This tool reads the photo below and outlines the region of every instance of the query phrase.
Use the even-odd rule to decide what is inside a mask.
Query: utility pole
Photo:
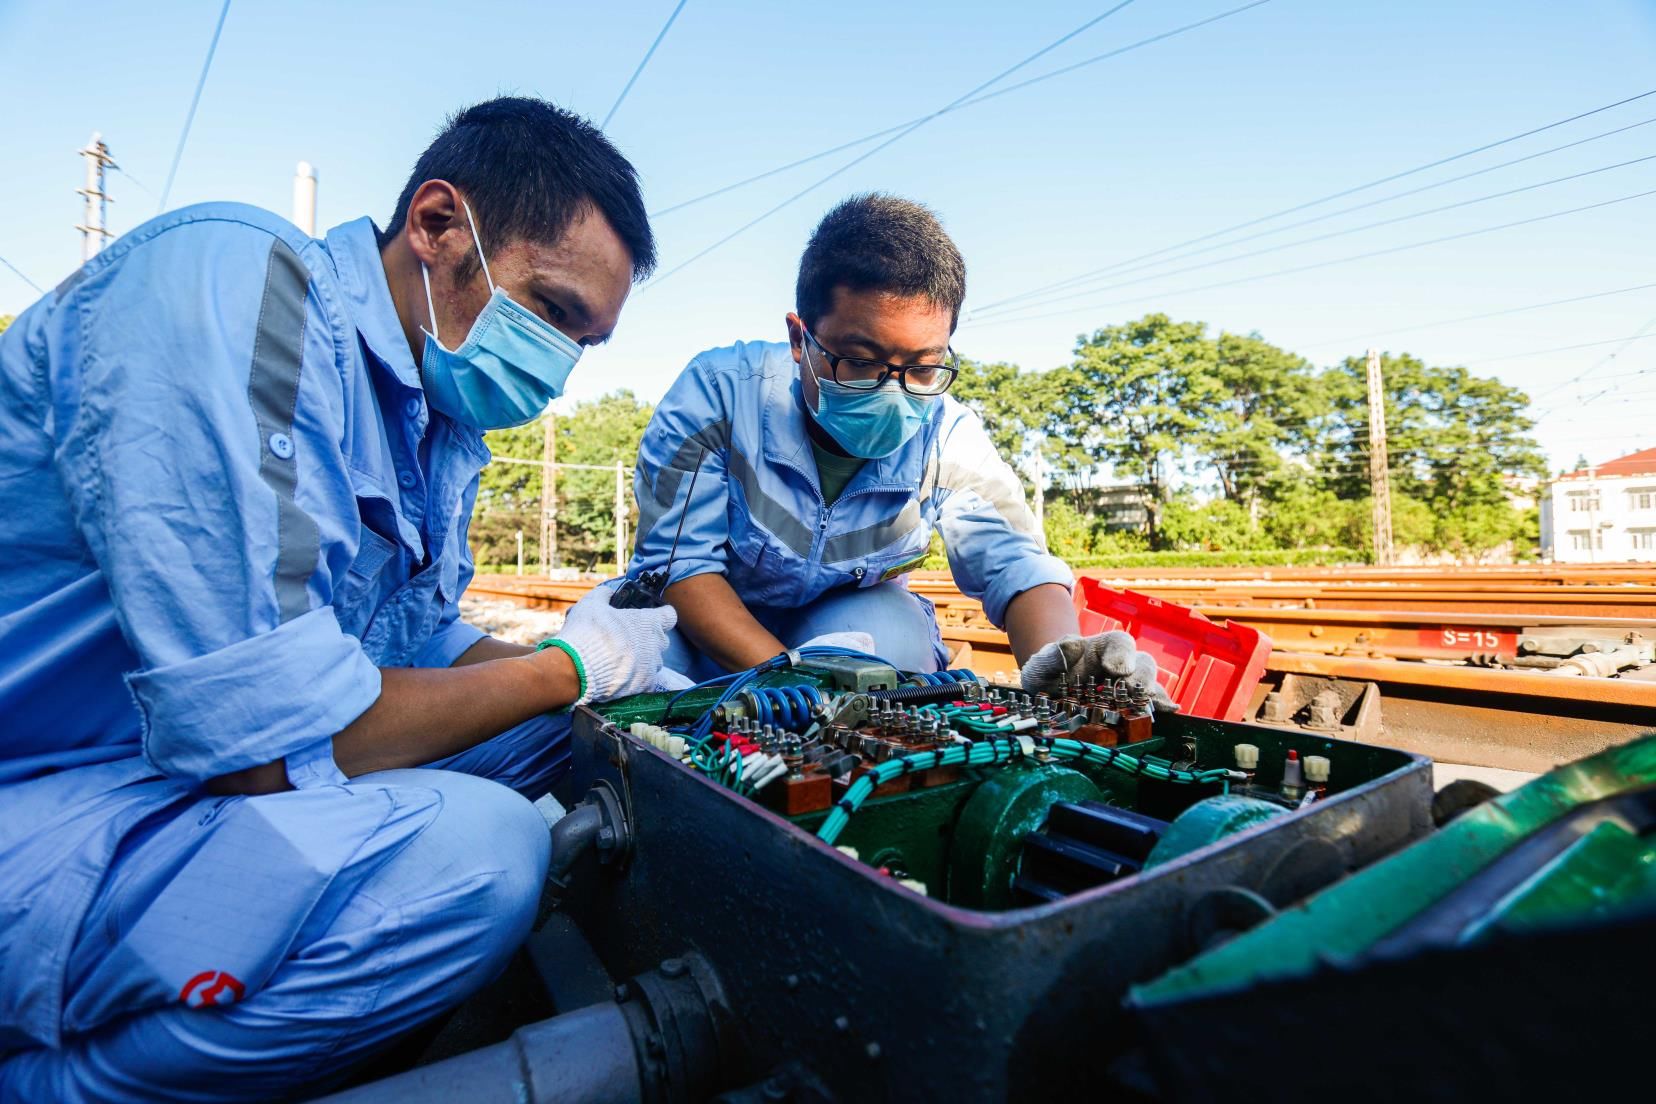
[[[556,561],[556,415],[549,407],[543,418],[543,439],[540,547],[540,567],[542,575],[549,575]]]
[[[77,152],[86,159],[85,186],[75,191],[85,198],[82,224],[75,226],[83,235],[82,248],[82,263],[86,262],[96,255],[113,235],[107,230],[107,205],[111,201],[105,190],[105,173],[107,167],[116,167],[100,134],[94,132],[85,148]]]
[[[627,554],[626,550],[628,510],[624,462],[618,459],[615,468],[615,505],[616,574],[621,575],[625,573]]]
[[[1373,516],[1373,552],[1376,565],[1386,566],[1393,563],[1392,527],[1388,459],[1381,360],[1379,350],[1370,348],[1367,355],[1367,383],[1369,426],[1369,462]]]
[[[315,237],[318,178],[316,170],[309,162],[299,161],[293,178],[292,217],[293,223],[308,236]]]

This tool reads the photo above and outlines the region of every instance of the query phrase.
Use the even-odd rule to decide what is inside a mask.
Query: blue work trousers
[[[395,770],[360,776],[331,791],[342,808],[369,789],[391,794],[393,812],[341,869],[297,931],[272,976],[243,1000],[207,1008],[177,1002],[111,1021],[86,1034],[66,1036],[60,1047],[25,1050],[0,1059],[0,1102],[273,1099],[326,1083],[391,1040],[459,1002],[498,973],[530,929],[550,856],[547,823],[527,799],[543,794],[568,765],[568,722],[543,716],[426,769]],[[269,799],[202,797],[176,807],[124,841],[82,923],[69,965],[65,1003],[83,999],[76,982],[107,978],[132,918],[190,879],[179,877],[218,827],[228,822],[227,805]],[[235,924],[254,904],[228,891],[220,898],[190,903],[202,923]],[[408,824],[425,821],[410,838]]]
[[[757,621],[791,649],[826,633],[865,632],[874,638],[874,652],[904,671],[935,671],[947,666],[947,653],[941,641],[932,603],[896,581],[868,587],[831,590],[807,605],[793,609],[759,606],[748,606]],[[672,631],[664,665],[699,682],[726,673],[713,660],[700,652],[681,632]]]

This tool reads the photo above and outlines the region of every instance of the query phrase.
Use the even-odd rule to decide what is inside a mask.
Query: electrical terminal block
[[[629,732],[633,737],[662,751],[671,757],[682,761],[688,758],[688,741],[683,737],[656,726],[638,722],[630,725]]]

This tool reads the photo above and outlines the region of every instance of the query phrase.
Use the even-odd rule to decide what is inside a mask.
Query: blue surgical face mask
[[[876,389],[858,389],[822,377],[810,364],[810,341],[802,343],[802,360],[810,369],[816,382],[818,395],[813,414],[815,421],[850,455],[866,459],[877,459],[895,452],[917,433],[927,420],[934,398],[911,395],[902,390],[896,379],[888,379]]]
[[[563,393],[566,380],[582,354],[582,346],[519,304],[492,281],[469,206],[463,202],[485,277],[492,290],[491,297],[471,326],[463,343],[453,352],[439,342],[428,271],[422,263],[431,329],[426,334],[421,368],[424,387],[431,406],[459,421],[485,429],[498,429],[530,422]]]

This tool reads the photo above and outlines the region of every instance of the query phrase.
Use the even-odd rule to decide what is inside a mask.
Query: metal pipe
[[[604,811],[597,805],[584,803],[571,810],[553,825],[551,831],[551,858],[547,878],[547,890],[556,900],[567,891],[570,872],[581,856],[593,847],[605,821]]]
[[[645,1099],[645,1086],[639,1068],[631,1026],[619,1003],[610,1002],[573,1011],[520,1029],[508,1041],[327,1097],[328,1104],[448,1104],[453,1101],[481,1104],[630,1104]]]

